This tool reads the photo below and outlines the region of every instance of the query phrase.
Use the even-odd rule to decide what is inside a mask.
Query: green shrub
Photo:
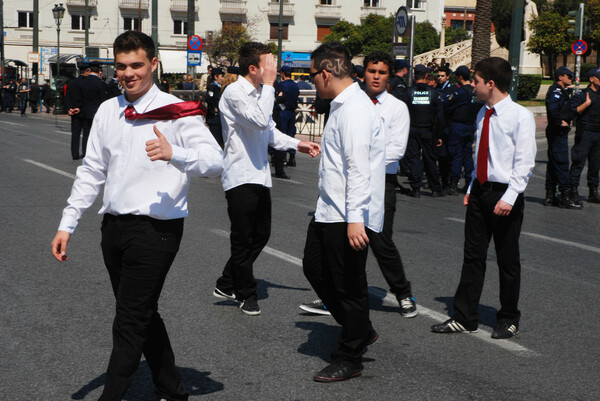
[[[542,76],[533,74],[519,74],[519,81],[517,91],[517,100],[528,100],[536,97],[540,89],[541,84],[542,80]]]

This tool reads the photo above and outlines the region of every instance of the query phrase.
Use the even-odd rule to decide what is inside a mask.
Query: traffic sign
[[[398,36],[404,36],[407,31],[409,27],[409,18],[411,15],[411,10],[408,8],[403,6],[398,9],[395,18],[395,28]]]
[[[574,42],[573,43],[571,47],[573,54],[578,55],[582,55],[587,52],[588,48],[588,44],[583,40],[579,39]]]
[[[392,46],[392,54],[395,56],[408,56],[409,52],[409,43],[393,43]]]
[[[193,35],[188,38],[188,40],[187,45],[188,49],[194,51],[198,51],[202,49],[203,43],[202,39],[197,35]]]
[[[202,51],[198,50],[194,51],[195,50],[188,50],[187,55],[187,65],[190,66],[199,66],[201,65]]]
[[[40,61],[40,53],[38,52],[28,52],[27,57],[28,64],[29,63],[33,64],[35,63],[39,63]]]

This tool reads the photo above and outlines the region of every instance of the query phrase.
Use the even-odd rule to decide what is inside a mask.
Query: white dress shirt
[[[95,116],[90,132],[86,155],[77,171],[68,205],[64,210],[59,229],[73,233],[83,212],[92,205],[104,184],[103,204],[99,213],[144,215],[163,220],[187,217],[187,193],[191,176],[217,177],[222,171],[222,150],[204,124],[202,116],[195,116],[166,121],[144,120],[126,120],[124,114],[125,108],[132,103],[137,113],[143,113],[181,100],[160,90],[154,85],[149,91],[133,103],[128,102],[123,95],[112,98],[102,103]],[[154,124],[172,146],[173,154],[171,161],[151,161],[145,149],[147,140],[157,139],[153,129]]]
[[[535,138],[535,132],[536,128],[533,114],[526,108],[514,102],[508,96],[493,106],[495,112],[490,116],[489,125],[488,181],[508,184],[508,188],[501,199],[513,206],[518,195],[524,192],[535,165],[535,158],[537,150]],[[490,107],[486,104],[479,112],[476,119],[477,133],[475,165],[472,175],[472,180],[477,179],[477,157],[485,113]]]
[[[385,129],[386,145],[385,151],[386,155],[386,174],[397,174],[399,165],[399,160],[403,157],[406,150],[410,127],[410,115],[407,107],[405,103],[386,91],[384,91],[376,97],[377,101],[375,105],[383,121]]]
[[[337,96],[331,103],[331,110],[322,138],[322,153],[319,169],[319,194],[314,221],[328,223],[340,222],[361,223],[373,231],[380,232],[383,224],[385,176],[385,134],[382,120],[370,99],[355,82]]]
[[[265,85],[257,89],[246,79],[240,76],[237,81],[227,86],[219,102],[219,108],[223,132],[224,146],[224,170],[221,178],[223,187],[225,191],[244,184],[258,184],[267,187],[272,187],[271,173],[268,156],[268,146],[281,150],[296,149],[300,141],[282,133],[276,127],[272,117],[274,102],[274,87]]]

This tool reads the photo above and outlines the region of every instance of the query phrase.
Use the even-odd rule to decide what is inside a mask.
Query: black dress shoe
[[[291,177],[284,173],[280,174],[273,174],[274,179],[275,178],[284,179],[290,179]]]
[[[409,196],[415,198],[420,198],[421,194],[420,193],[420,189],[412,189],[406,194]]]
[[[445,195],[443,191],[432,191],[432,192],[431,196],[434,197],[445,197]]]
[[[345,361],[339,362],[334,362],[315,374],[313,377],[314,380],[320,382],[333,382],[346,380],[355,377],[360,376],[362,372],[363,368],[362,364],[355,365]]]

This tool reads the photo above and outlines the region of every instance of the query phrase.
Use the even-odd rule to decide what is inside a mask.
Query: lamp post
[[[57,115],[60,114],[64,114],[61,101],[59,84],[60,80],[60,26],[64,15],[65,9],[61,2],[60,4],[56,4],[52,10],[53,14],[57,27],[57,65],[55,81],[56,90],[55,95],[55,105],[54,109],[53,114]]]

